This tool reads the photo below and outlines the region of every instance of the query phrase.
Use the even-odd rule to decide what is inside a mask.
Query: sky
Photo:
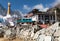
[[[32,10],[33,9],[39,9],[41,11],[45,11],[50,8],[51,8],[60,3],[60,0],[0,0],[0,4],[3,4],[1,5],[7,9],[8,5],[8,2],[12,3],[11,4],[11,9],[14,10],[18,10],[23,13],[25,14]]]

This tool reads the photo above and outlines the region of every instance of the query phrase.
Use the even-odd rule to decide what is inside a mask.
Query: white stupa
[[[8,1],[8,6],[7,15],[2,18],[9,22],[11,26],[14,26],[13,20],[11,15],[10,14],[10,5],[11,5]]]
[[[7,15],[3,18],[5,19],[13,17],[10,15],[10,3],[8,1],[8,6]]]

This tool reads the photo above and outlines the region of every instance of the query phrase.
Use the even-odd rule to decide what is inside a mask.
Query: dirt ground
[[[11,40],[10,40],[6,38],[0,38],[0,41],[25,41],[22,39],[18,39],[18,38]]]
[[[32,40],[28,40],[30,39],[26,40],[17,38],[12,40],[10,40],[6,38],[0,38],[0,41],[34,41]]]

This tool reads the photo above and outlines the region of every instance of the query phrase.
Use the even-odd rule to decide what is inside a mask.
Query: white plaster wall
[[[34,15],[33,17],[32,15],[32,21],[38,21],[38,15]]]

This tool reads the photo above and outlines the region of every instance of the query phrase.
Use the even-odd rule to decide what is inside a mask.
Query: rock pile
[[[36,25],[32,27],[30,24],[30,26],[26,25],[22,26],[18,28],[17,29],[17,36],[20,38],[22,38],[26,40],[26,41],[30,40],[41,41],[49,41],[47,40],[52,41],[59,41],[60,39],[60,29],[59,22],[56,22],[56,23],[47,28],[44,28],[40,30],[37,31],[34,30],[38,29],[38,26]],[[35,33],[33,32],[35,31]]]
[[[24,39],[26,41],[49,41],[47,40],[52,41],[60,41],[60,28],[59,24],[60,24],[59,22],[56,22],[56,23],[52,25],[47,28],[44,28],[40,30],[36,30],[39,29],[37,25],[36,25],[32,27],[32,25],[26,25],[18,26],[15,28],[16,27],[10,28],[7,27],[7,26],[2,29],[3,32],[4,30],[4,37],[10,38],[15,37],[19,37],[17,38]],[[1,30],[1,29],[0,28],[0,30]],[[34,31],[35,31],[35,32],[34,33]]]
[[[56,22],[56,23],[46,29],[45,28],[41,30],[36,32],[36,34],[35,34],[33,39],[36,39],[36,41],[49,41],[47,40],[52,41],[50,40],[55,41],[60,41],[60,31],[59,22]]]

